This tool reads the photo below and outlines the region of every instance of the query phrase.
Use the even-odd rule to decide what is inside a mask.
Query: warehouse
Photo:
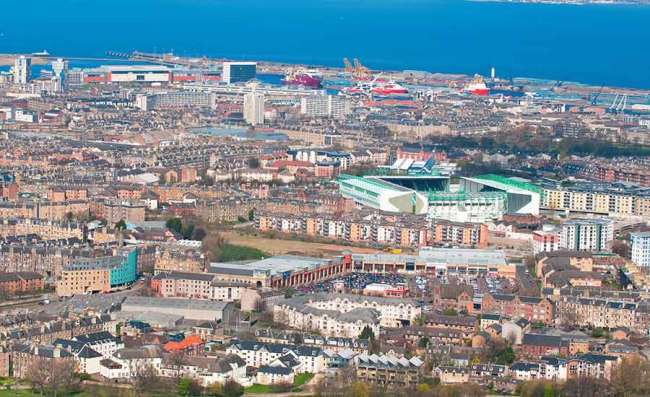
[[[329,259],[290,255],[282,255],[251,262],[217,263],[211,264],[207,271],[216,275],[216,280],[222,281],[244,283],[260,287],[293,287],[324,280],[349,271],[351,267],[350,255]]]
[[[224,319],[224,313],[232,312],[235,308],[232,304],[225,302],[202,300],[194,300],[174,298],[157,298],[149,297],[129,296],[122,304],[122,312],[133,313],[157,313],[180,316],[187,320],[210,321],[218,321]],[[225,318],[229,315],[225,313]]]

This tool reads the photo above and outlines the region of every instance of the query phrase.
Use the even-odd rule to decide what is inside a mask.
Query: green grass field
[[[262,394],[271,393],[271,385],[254,384],[244,389],[246,394],[247,393],[258,394]]]
[[[294,378],[293,386],[296,387],[302,386],[314,377],[314,374],[310,373],[303,373],[296,375]]]
[[[245,389],[245,393],[256,394],[265,394],[277,392],[279,393],[279,391],[274,391],[273,386],[269,385],[254,384],[246,388]],[[314,377],[314,374],[310,373],[301,373],[294,377],[293,387],[292,391],[296,392],[300,391],[302,386]]]
[[[0,397],[28,397],[41,396],[38,394],[36,394],[32,392],[33,391],[27,389],[23,390],[22,389],[20,390],[0,390]]]

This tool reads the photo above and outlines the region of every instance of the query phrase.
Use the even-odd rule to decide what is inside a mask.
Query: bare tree
[[[73,391],[78,384],[78,379],[75,375],[76,369],[76,364],[72,359],[64,358],[49,358],[35,357],[28,367],[27,379],[29,383],[43,395],[45,393],[57,397],[58,395]]]
[[[140,396],[146,390],[150,391],[157,389],[160,385],[160,378],[157,370],[150,364],[138,368],[135,374],[132,379],[133,390],[135,396]]]
[[[608,395],[607,390],[607,384],[602,380],[594,378],[581,376],[577,378],[569,380],[565,383],[563,393],[568,397],[604,397]]]
[[[565,329],[574,329],[578,323],[579,317],[577,311],[572,307],[566,306],[568,305],[564,305],[560,311],[559,316],[559,322],[561,327]]]
[[[646,396],[650,395],[650,363],[637,357],[623,359],[613,370],[610,383],[611,389],[611,395],[617,397],[629,397]]]

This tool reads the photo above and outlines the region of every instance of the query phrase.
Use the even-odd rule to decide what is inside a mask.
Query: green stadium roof
[[[540,194],[542,193],[542,189],[532,183],[517,179],[495,174],[486,174],[473,177],[468,179],[472,179],[496,182],[507,186]]]

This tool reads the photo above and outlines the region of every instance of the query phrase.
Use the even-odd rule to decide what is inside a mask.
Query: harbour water
[[[487,74],[493,65],[500,77],[524,76],[585,83],[650,89],[650,57],[647,52],[650,41],[650,6],[630,5],[579,5],[502,3],[453,0],[112,0],[109,4],[92,0],[30,0],[28,18],[6,16],[24,14],[25,3],[11,1],[4,5],[0,26],[0,53],[40,51],[46,49],[52,54],[68,56],[102,56],[108,51],[173,51],[178,54],[341,66],[343,57],[358,58],[371,68],[398,70],[410,69],[450,73]]]

